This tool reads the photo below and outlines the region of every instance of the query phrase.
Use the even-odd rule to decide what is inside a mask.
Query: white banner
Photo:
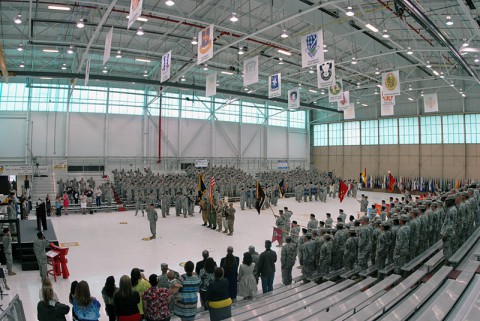
[[[209,60],[209,59],[213,58],[213,38],[214,26],[213,24],[199,32],[198,37],[197,60],[197,65],[202,64]]]
[[[394,106],[395,104],[395,96],[391,95],[384,94],[384,93],[382,90],[380,94],[381,98],[381,104],[385,106],[390,106],[390,105]]]
[[[344,120],[349,119],[355,119],[355,107],[354,103],[351,103],[347,108],[343,110],[344,116]]]
[[[243,85],[246,86],[256,83],[259,81],[258,73],[259,69],[259,61],[258,56],[256,56],[251,58],[244,60],[243,73],[244,71],[243,80]]]
[[[288,161],[286,160],[278,160],[277,167],[277,169],[287,170],[288,168]]]
[[[349,93],[349,91],[344,91],[343,90],[341,99],[337,102],[337,108],[339,111],[344,110],[348,108],[350,104]]]
[[[216,73],[208,74],[206,77],[206,97],[208,97],[216,95],[216,89],[217,73],[215,72]]]
[[[110,57],[112,40],[113,36],[113,25],[106,35],[105,42],[104,52],[103,61],[103,65],[105,65],[108,61]]]
[[[288,109],[298,109],[300,106],[300,92],[299,88],[295,88],[288,91]]]
[[[165,82],[166,81],[170,78],[171,62],[171,50],[162,56],[161,71],[161,82]]]
[[[143,2],[143,0],[131,0],[129,16],[127,29],[129,29],[133,24],[140,16],[142,12]]]
[[[197,168],[207,168],[208,166],[208,160],[206,159],[198,159],[194,161],[194,166]]]
[[[0,176],[19,175],[32,175],[32,165],[0,165]]]
[[[335,79],[335,65],[334,60],[328,60],[323,63],[317,65],[317,70],[318,88],[327,88],[334,85]]]
[[[63,160],[61,161],[53,161],[52,166],[53,171],[62,171],[67,172],[68,168],[68,165],[67,160]]]
[[[91,58],[89,58],[86,63],[85,72],[85,86],[88,86],[89,78],[90,68]]]
[[[399,71],[397,70],[395,71],[388,72],[386,73],[382,73],[382,90],[385,94],[390,95],[400,95],[400,86]]]
[[[269,98],[272,98],[281,96],[281,74],[279,73],[277,74],[276,74],[269,76]]]
[[[439,110],[438,102],[438,98],[436,93],[432,93],[434,94],[425,94],[423,98],[424,104],[424,111],[425,113],[438,112]]]
[[[343,83],[341,79],[339,80],[335,80],[334,85],[329,87],[329,102],[333,102],[338,101],[342,99],[343,87]]]
[[[322,30],[320,30],[311,34],[305,35],[301,37],[301,44],[302,64],[302,68],[311,67],[315,66],[324,62],[323,42],[323,34]]]
[[[394,105],[381,105],[381,116],[393,116],[394,114]]]

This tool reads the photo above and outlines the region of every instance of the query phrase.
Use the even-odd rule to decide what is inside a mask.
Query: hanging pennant
[[[344,110],[348,108],[350,104],[349,93],[349,91],[343,91],[341,96],[342,96],[340,100],[337,103],[337,107],[339,111]]]
[[[438,102],[438,98],[436,93],[432,93],[434,94],[425,94],[423,98],[424,106],[424,112],[426,113],[437,112],[439,111]]]
[[[131,0],[130,7],[129,17],[128,20],[127,29],[129,29],[138,18],[141,14],[143,5],[143,0]]]
[[[343,84],[341,79],[339,80],[335,80],[334,84],[333,85],[329,87],[329,102],[334,102],[338,101],[342,99],[343,88]]]
[[[302,36],[301,39],[302,66],[302,68],[312,67],[324,62],[323,41],[323,34],[322,29],[314,33]]]
[[[105,65],[108,61],[110,57],[112,40],[113,36],[113,25],[107,34],[106,33],[104,52],[103,61],[103,65]]]
[[[300,92],[299,88],[295,88],[288,91],[288,109],[298,109],[300,106]]]
[[[167,81],[170,77],[171,76],[170,72],[171,68],[171,50],[162,56],[161,71],[161,82]]]
[[[390,95],[400,95],[400,88],[399,71],[397,70],[395,71],[388,72],[386,73],[382,73],[382,90],[385,94]]]
[[[85,72],[85,86],[87,86],[89,81],[90,66],[91,62],[91,58],[89,58],[86,63]]]
[[[327,88],[334,85],[335,81],[335,65],[334,60],[328,60],[323,63],[317,65],[317,74],[318,88]]]
[[[382,103],[381,108],[381,116],[393,116],[394,114],[394,105],[383,105]]]
[[[354,103],[351,103],[347,108],[343,110],[344,116],[344,120],[351,119],[355,119],[355,107]]]
[[[213,36],[214,26],[213,24],[199,32],[198,37],[197,60],[197,65],[204,63],[213,57]]]
[[[269,98],[272,98],[281,96],[281,74],[279,73],[277,74],[276,74],[269,76]]]
[[[251,58],[244,60],[243,73],[244,71],[243,81],[243,85],[246,86],[256,83],[259,81],[258,74],[258,67],[259,61],[258,56],[256,56]]]
[[[217,73],[215,72],[216,73],[208,74],[206,77],[206,97],[208,97],[216,95],[216,91]]]

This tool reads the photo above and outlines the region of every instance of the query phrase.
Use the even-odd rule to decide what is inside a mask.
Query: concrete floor
[[[228,236],[203,227],[200,214],[187,218],[171,216],[167,218],[160,218],[157,224],[157,240],[143,241],[142,238],[150,236],[148,220],[140,214],[136,217],[132,211],[123,212],[99,213],[92,215],[72,214],[52,219],[60,243],[78,242],[79,246],[71,247],[68,256],[68,266],[71,274],[69,279],[57,279],[54,288],[61,302],[68,303],[68,295],[71,282],[85,280],[89,283],[92,296],[97,297],[102,304],[100,320],[107,320],[104,309],[104,303],[101,297],[101,290],[107,277],[113,274],[117,283],[123,274],[129,275],[132,268],[137,267],[144,269],[147,277],[152,273],[160,274],[160,263],[168,263],[171,269],[183,272],[179,264],[189,260],[196,262],[201,260],[201,252],[205,249],[209,250],[211,256],[219,263],[220,259],[226,255],[227,246],[234,246],[234,254],[242,259],[243,253],[248,250],[249,245],[254,245],[259,253],[264,250],[264,241],[271,238],[275,220],[271,209],[265,209],[259,216],[255,209],[241,211],[237,202],[234,236]],[[277,214],[278,210],[287,205],[294,213],[292,219],[303,225],[307,223],[310,213],[315,213],[318,219],[326,219],[326,212],[332,213],[332,218],[336,220],[338,209],[342,208],[348,216],[352,214],[356,216],[360,206],[354,198],[348,197],[341,204],[338,199],[327,198],[327,203],[314,202],[298,203],[292,198],[281,199],[273,210]],[[14,270],[18,274],[7,278],[11,289],[0,304],[6,305],[17,293],[23,302],[27,320],[36,320],[36,306],[39,300],[40,277],[38,271],[20,271],[20,264],[14,264]],[[390,196],[398,197],[399,195],[383,193],[365,192],[369,197],[370,204],[386,199]],[[280,263],[278,258],[274,284],[281,283]],[[300,275],[300,269],[294,269],[293,277]],[[280,248],[273,246],[280,259]]]

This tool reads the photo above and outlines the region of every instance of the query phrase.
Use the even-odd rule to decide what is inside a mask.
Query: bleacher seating
[[[463,259],[468,252],[477,242],[480,236],[480,228],[477,228],[472,234],[458,250],[452,255],[448,261],[452,266],[457,266],[459,262]]]
[[[409,272],[419,267],[422,263],[426,261],[435,253],[440,250],[443,246],[443,242],[440,240],[431,246],[425,251],[419,255],[403,266],[402,267],[402,271]]]

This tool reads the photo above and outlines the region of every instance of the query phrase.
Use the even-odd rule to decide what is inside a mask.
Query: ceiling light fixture
[[[118,50],[116,56],[116,58],[120,59],[121,57],[122,59],[122,54],[120,50]]]
[[[243,90],[245,91],[249,91],[248,87],[244,87]]]
[[[228,75],[233,75],[233,72],[229,71],[224,71],[226,70],[220,72],[223,74]]]
[[[206,63],[203,68],[204,71],[210,70],[208,68],[208,66]]]
[[[427,66],[427,68],[431,68],[432,67],[429,62],[428,60],[427,62],[426,68]]]
[[[180,80],[183,82],[187,81],[186,80],[186,79],[183,75]]]
[[[412,52],[411,47],[408,47],[407,52],[408,55],[413,55],[413,50]]]
[[[137,18],[137,21],[146,22],[148,22],[148,18],[141,16]],[[128,19],[131,17],[128,15],[125,17]]]
[[[438,71],[433,70],[432,72],[437,76],[441,75],[437,72]]]
[[[14,21],[16,24],[20,24],[22,23],[21,16],[19,13],[14,20]]]
[[[18,46],[17,51],[21,52],[25,49],[23,49],[23,44],[19,44],[19,48]]]
[[[463,92],[461,95],[462,97],[466,97],[466,96]]]
[[[354,12],[352,11],[352,7],[347,7],[347,11],[344,13],[348,16],[350,16],[348,17],[354,16]]]
[[[143,28],[141,27],[140,26],[137,30],[136,34],[140,36],[143,36],[144,34]]]
[[[238,53],[240,55],[242,55],[246,52],[244,52],[242,47],[240,47]]]
[[[283,59],[282,57],[277,58],[279,59],[279,63],[277,64],[282,65],[284,64]]]
[[[105,66],[102,71],[102,73],[108,73],[107,67]]]
[[[315,73],[314,72],[313,68],[310,68],[309,73],[311,74]]]
[[[198,44],[197,37],[193,37],[193,38],[191,42],[192,45],[197,45]]]
[[[410,97],[408,97],[408,100],[413,101],[414,101],[414,99]]]
[[[413,90],[412,89],[412,86],[410,84],[409,86],[409,91]]]
[[[281,38],[288,38],[289,36],[286,29],[284,29],[281,35]]]
[[[452,87],[454,87],[455,86],[453,82],[452,84],[449,85]]]
[[[379,69],[377,68],[376,67],[375,75],[379,75],[380,73]]]
[[[317,93],[317,91],[312,89],[309,89],[309,92],[313,93]]]
[[[356,59],[357,58],[353,57],[352,58],[351,64],[356,65],[357,63]]]
[[[480,61],[477,57],[476,59],[474,59],[475,64],[476,63],[480,62]]]
[[[76,25],[78,29],[84,28],[85,25],[83,19],[82,19],[78,21]]]
[[[421,92],[421,95],[423,98],[424,94],[423,89]]]
[[[67,50],[68,55],[69,54],[73,54],[74,52],[73,47],[71,44]]]
[[[42,51],[46,53],[57,53],[60,51],[56,49],[43,49]]]
[[[281,49],[278,49],[277,52],[285,55],[290,56],[292,55],[291,52]]]
[[[449,26],[453,25],[454,24],[452,20],[451,21],[451,16],[446,16],[446,25]]]
[[[53,10],[65,11],[69,11],[71,10],[70,7],[64,6],[54,5],[50,5],[49,4],[48,9]]]
[[[63,64],[62,65],[61,69],[64,70],[68,69],[67,68],[65,63]]]
[[[151,61],[151,60],[140,58],[136,58],[135,60],[139,62],[141,62],[150,63]]]
[[[321,94],[324,95],[327,93],[322,89]]]
[[[375,33],[379,31],[379,29],[378,29],[374,26],[371,24],[369,23],[365,25],[367,28],[373,32],[375,32]]]
[[[148,74],[146,70],[145,69],[143,76],[144,77],[148,77]]]
[[[40,77],[40,79],[46,80],[50,80],[53,78],[49,77]]]
[[[20,68],[24,68],[25,66],[23,60],[19,66]]]
[[[386,28],[385,30],[384,28],[382,37],[385,38],[389,38],[390,36],[387,32]]]
[[[469,45],[469,44],[466,39],[463,39],[464,43],[463,42],[462,47],[468,47]]]
[[[368,104],[366,104],[362,103],[362,106],[367,107],[368,107]]]
[[[168,6],[172,6],[176,3],[175,2],[171,0],[167,0],[166,2],[165,0],[165,4]]]
[[[232,13],[229,20],[232,22],[237,22],[239,20],[238,17],[237,17],[235,12],[232,12]]]

